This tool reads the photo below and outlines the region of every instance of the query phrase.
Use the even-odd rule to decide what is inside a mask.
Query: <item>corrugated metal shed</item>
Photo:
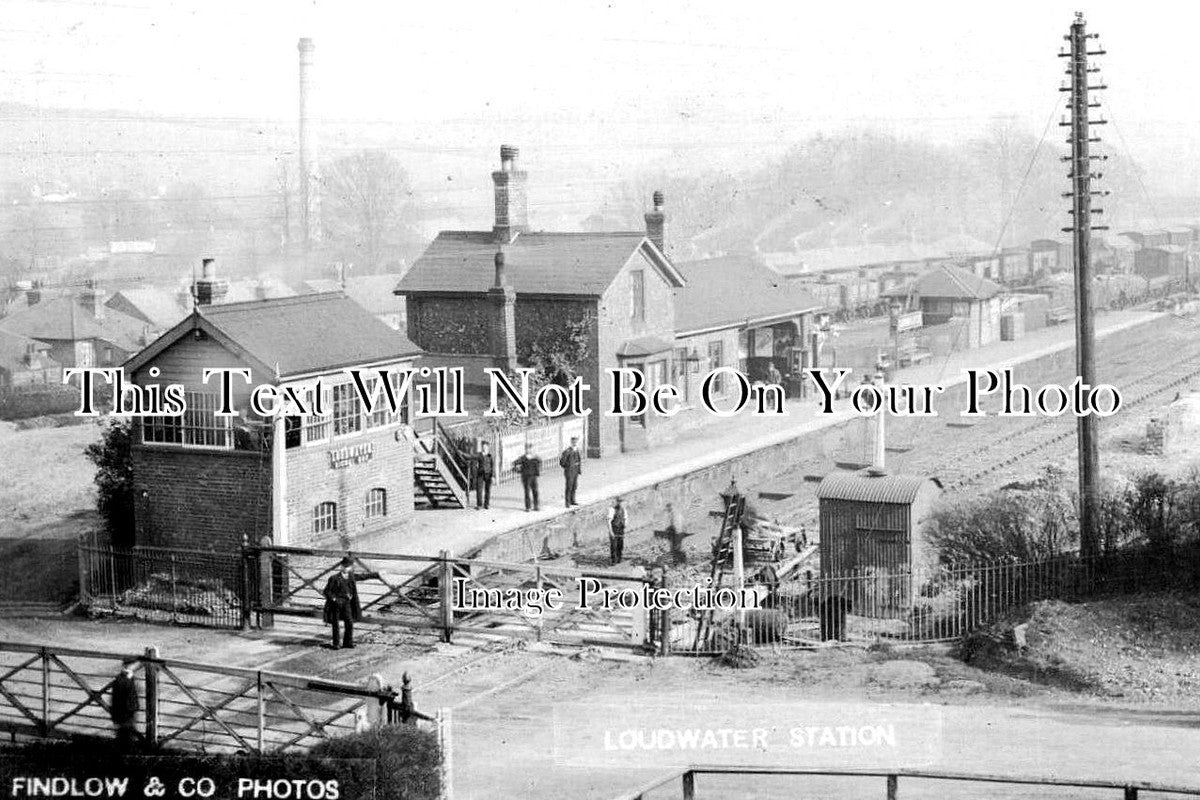
[[[817,493],[818,499],[828,499],[877,503],[911,504],[917,497],[922,487],[930,480],[942,489],[942,483],[936,478],[875,473],[872,469],[856,473],[834,473],[825,477],[818,486]]]

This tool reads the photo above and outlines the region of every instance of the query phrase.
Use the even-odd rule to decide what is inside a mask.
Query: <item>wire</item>
[[[1149,209],[1157,227],[1162,228],[1163,226],[1155,205],[1142,178],[1141,169],[1133,157],[1123,134],[1115,119],[1110,102],[1106,98],[1105,102],[1108,109],[1108,121],[1113,127],[1124,150],[1124,153],[1130,164],[1135,177],[1146,200]]]

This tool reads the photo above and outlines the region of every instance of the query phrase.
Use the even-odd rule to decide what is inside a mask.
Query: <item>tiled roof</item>
[[[928,271],[906,286],[886,293],[889,296],[902,296],[913,295],[924,297],[959,299],[988,299],[1000,293],[1001,287],[990,280],[975,275],[961,268],[949,265],[941,265]]]
[[[0,329],[23,336],[44,341],[65,341],[95,339],[108,342],[128,352],[136,352],[141,346],[148,324],[111,308],[106,308],[102,317],[98,319],[72,297],[65,296],[44,300],[16,311],[0,319]]]
[[[817,486],[817,497],[821,499],[898,504],[911,504],[917,497],[921,489],[931,483],[940,490],[942,484],[935,478],[882,474],[869,469],[856,473],[830,473]]]
[[[170,328],[184,318],[188,312],[171,293],[155,287],[141,287],[130,289],[124,289],[117,292],[106,302],[106,306],[121,310],[130,309],[124,312],[141,319],[155,327],[161,329]]]
[[[418,355],[420,349],[399,332],[391,329],[344,294],[339,292],[202,307],[197,311],[205,320],[263,364],[279,367],[281,376],[286,377]]]
[[[504,245],[506,280],[518,294],[552,294],[598,296],[603,293],[626,263],[640,250],[658,264],[667,275],[677,279],[674,269],[641,232],[593,233],[536,232],[519,234],[513,242]],[[396,292],[485,292],[494,285],[494,258],[498,248],[492,232],[458,232],[442,231],[398,283]]]
[[[675,327],[678,334],[814,310],[822,304],[802,289],[752,258],[743,256],[726,256],[717,258],[678,263],[677,267],[687,281],[687,286],[675,290]]]

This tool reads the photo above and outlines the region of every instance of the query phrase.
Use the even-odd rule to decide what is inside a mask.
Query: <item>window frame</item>
[[[388,516],[387,488],[382,487],[373,487],[367,490],[364,505],[364,515],[366,519],[374,519]]]
[[[312,517],[312,533],[317,534],[339,531],[338,504],[333,501],[322,501],[313,506]]]

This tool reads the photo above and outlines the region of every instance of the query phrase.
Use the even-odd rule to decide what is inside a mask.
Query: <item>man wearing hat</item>
[[[514,463],[514,469],[521,477],[524,493],[525,511],[539,510],[539,503],[538,484],[541,468],[541,459],[535,455],[531,445],[527,443],[525,449],[524,455],[516,459]]]
[[[581,472],[581,456],[577,447],[578,437],[572,437],[569,445],[560,456],[560,465],[563,469],[565,481],[565,507],[580,505],[576,502],[576,490],[579,476]]]
[[[325,598],[324,615],[325,622],[332,626],[332,647],[336,650],[340,647],[353,648],[353,623],[361,619],[361,610],[354,576],[352,572],[353,559],[345,556],[340,563],[338,572],[331,576],[326,585],[323,593]],[[339,638],[339,628],[344,622],[344,633]]]
[[[136,681],[134,677],[134,671],[138,662],[133,658],[123,659],[121,671],[112,682],[110,716],[115,729],[117,743],[120,748],[126,750],[131,749],[139,737],[136,722],[140,706]]]

